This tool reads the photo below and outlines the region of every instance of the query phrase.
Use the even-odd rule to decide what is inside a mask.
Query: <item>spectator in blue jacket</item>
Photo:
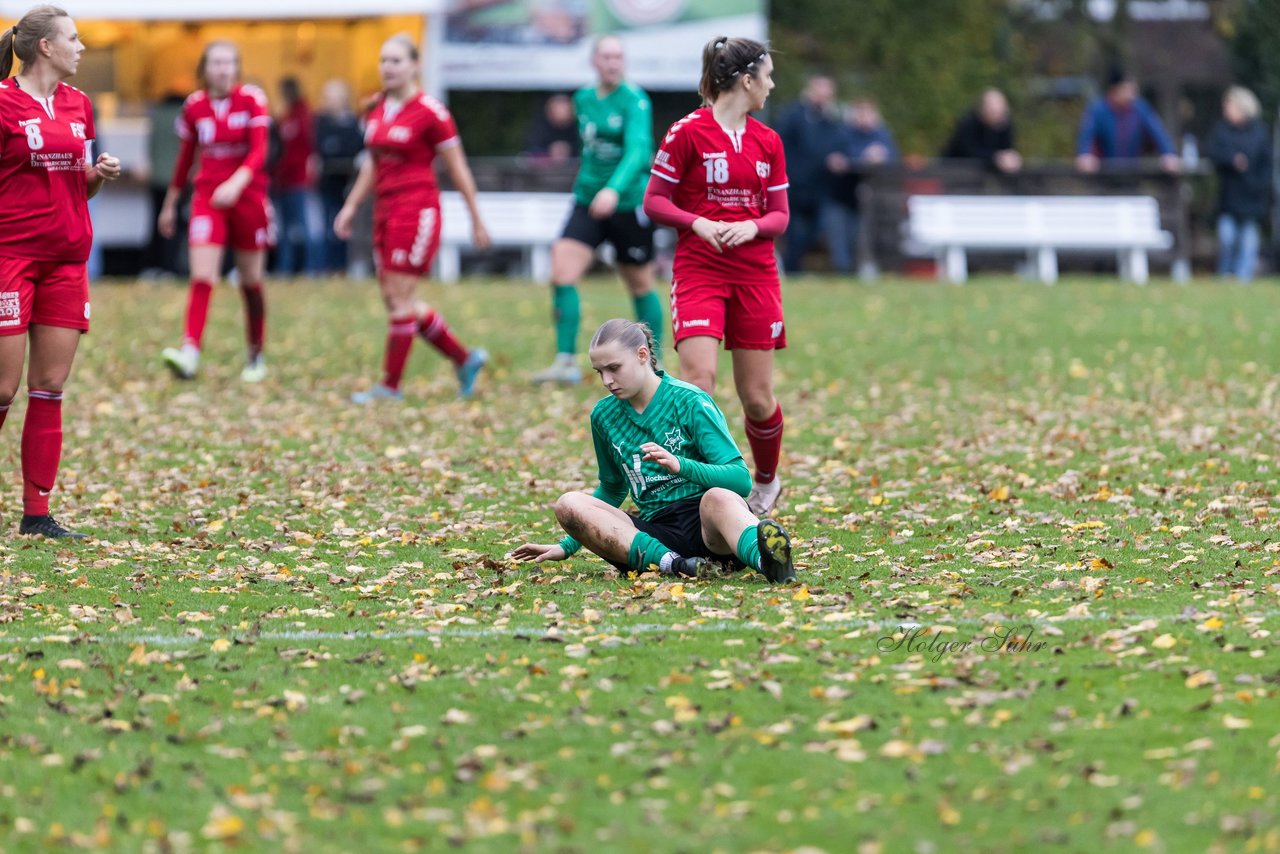
[[[1226,91],[1222,106],[1222,119],[1211,132],[1207,153],[1219,175],[1219,214],[1217,224],[1219,243],[1218,275],[1235,277],[1243,283],[1251,280],[1256,270],[1260,243],[1260,223],[1268,216],[1271,205],[1271,149],[1268,129],[1259,119],[1260,109],[1258,100],[1250,90],[1236,86]]]
[[[1161,167],[1170,172],[1177,172],[1180,164],[1170,137],[1152,106],[1139,96],[1137,83],[1121,69],[1111,71],[1104,96],[1093,100],[1083,114],[1076,149],[1076,167],[1084,172],[1096,172],[1104,160],[1133,160],[1151,153],[1159,154]]]
[[[801,271],[803,257],[820,233],[821,209],[831,193],[833,176],[827,165],[827,156],[842,149],[842,123],[835,103],[836,89],[831,78],[819,75],[809,79],[799,101],[786,110],[775,127],[784,145],[789,183],[788,194],[790,218],[783,255],[783,267],[789,273]]]
[[[821,209],[821,224],[833,267],[840,273],[852,273],[857,262],[858,237],[861,224],[858,195],[858,187],[868,169],[897,163],[899,155],[893,135],[882,119],[878,105],[874,98],[867,96],[858,99],[849,106],[840,149],[827,156],[827,169],[835,177]],[[792,169],[788,160],[788,173]]]

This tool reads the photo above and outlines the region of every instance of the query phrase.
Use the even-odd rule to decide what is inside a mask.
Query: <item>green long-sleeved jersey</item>
[[[572,96],[583,146],[581,164],[572,190],[578,203],[589,205],[599,191],[607,186],[619,194],[618,211],[629,211],[640,207],[648,181],[650,164],[654,153],[651,104],[647,94],[637,86],[624,82],[602,99],[593,85],[581,88]]]
[[[745,497],[751,492],[751,478],[745,462],[728,429],[725,418],[710,395],[695,386],[670,377],[659,370],[660,385],[643,413],[637,413],[629,402],[610,396],[598,402],[591,413],[591,425],[600,481],[594,496],[617,507],[630,495],[642,519],[649,519],[673,503],[704,494],[711,487],[727,488]],[[681,460],[680,472],[674,475],[653,461],[644,461],[640,445],[651,442],[661,445]],[[570,536],[560,541],[568,553],[576,552],[580,545]]]

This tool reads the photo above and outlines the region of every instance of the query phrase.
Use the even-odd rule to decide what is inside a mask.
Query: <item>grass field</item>
[[[502,557],[519,542],[558,540],[549,505],[560,492],[594,485],[587,416],[601,389],[533,390],[525,377],[549,359],[545,289],[479,281],[431,292],[466,341],[487,345],[496,359],[474,402],[455,401],[453,371],[419,342],[410,366],[407,405],[354,409],[345,399],[376,376],[385,321],[373,286],[347,283],[280,285],[269,290],[271,379],[261,387],[241,386],[240,300],[226,288],[216,292],[202,379],[180,385],[157,370],[160,347],[177,342],[186,293],[176,286],[102,285],[67,400],[66,450],[54,514],[99,539],[78,546],[9,537],[0,542],[0,852],[70,847],[120,850],[407,851],[463,846],[475,851],[1280,851],[1280,555],[1277,446],[1280,293],[1273,284],[1129,287],[1080,279],[1049,288],[996,279],[957,288],[891,280],[873,287],[816,280],[787,286],[789,349],[780,361],[779,388],[788,419],[781,519],[796,535],[798,584],[774,588],[755,575],[679,584],[617,575],[585,552],[563,565],[516,566]],[[3,524],[13,532],[19,511],[18,448],[24,395],[0,434]],[[630,311],[618,283],[589,284],[584,326]],[[742,441],[726,367],[718,397]]]

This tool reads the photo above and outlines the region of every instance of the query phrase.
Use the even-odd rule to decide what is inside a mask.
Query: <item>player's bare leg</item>
[[[262,284],[265,271],[266,253],[261,250],[237,250],[234,257],[239,276],[239,285],[245,310],[247,350],[246,365],[241,374],[242,381],[252,383],[260,382],[266,378],[267,369],[263,353],[265,338],[265,303]]]
[[[63,445],[62,418],[62,398],[82,333],[76,329],[33,324],[30,328],[30,363],[27,374],[29,400],[21,444],[23,483],[23,516],[18,533],[55,538],[81,538],[85,536],[62,527],[49,513],[49,496],[55,486]]]
[[[548,368],[533,374],[533,382],[577,384],[583,375],[577,363],[577,340],[579,333],[581,310],[577,284],[589,269],[594,258],[594,248],[576,239],[561,237],[554,242],[552,248],[552,299],[553,323],[556,333],[556,357]]]
[[[555,515],[562,528],[591,551],[612,563],[628,565],[638,571],[643,571],[656,565],[662,574],[696,577],[707,562],[702,558],[685,558],[670,549],[655,538],[637,529],[633,519],[628,514],[588,493],[572,492],[561,495],[554,507]]]
[[[191,282],[186,313],[184,339],[181,348],[167,348],[162,351],[162,359],[178,379],[193,379],[198,372],[203,334],[213,287],[220,277],[224,250],[222,246],[190,246],[189,259]]]
[[[714,396],[717,374],[717,367],[720,341],[712,336],[692,336],[679,341],[677,345],[681,379]]]
[[[780,494],[782,486],[777,470],[780,457],[783,429],[783,415],[773,390],[774,350],[734,349],[732,353],[735,386],[743,409],[746,435],[751,448],[755,467],[752,492],[746,501],[752,512],[760,516],[766,516],[771,512]]]
[[[787,581],[795,579],[790,539],[785,530],[772,519],[758,520],[740,495],[724,488],[712,488],[703,494],[699,507],[703,541],[712,552],[719,554],[733,554],[745,565],[758,571],[770,581]]]

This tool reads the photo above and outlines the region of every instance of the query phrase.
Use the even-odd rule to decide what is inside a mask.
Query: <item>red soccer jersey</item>
[[[92,109],[87,95],[70,85],[59,83],[50,99],[40,99],[22,90],[14,77],[0,83],[0,257],[75,263],[87,261],[92,243],[92,226],[88,212],[87,171],[91,164],[91,142],[95,137]]]
[[[267,148],[267,133],[271,121],[265,94],[257,86],[237,85],[225,98],[211,98],[205,90],[198,90],[188,97],[176,122],[176,131],[182,143],[172,182],[178,188],[185,186],[196,148],[201,154],[194,183],[194,192],[207,196],[242,166],[248,166],[255,174],[246,191],[265,193],[268,183],[265,167]]]
[[[459,144],[456,126],[447,108],[435,98],[425,94],[419,94],[394,110],[381,98],[366,118],[365,143],[374,158],[375,172],[375,194],[378,204],[394,203],[407,194],[413,196],[417,206],[430,205],[438,199],[438,187],[433,167],[433,161],[438,151]]]
[[[788,187],[783,146],[777,133],[748,115],[745,130],[731,134],[717,123],[710,108],[702,108],[671,125],[655,157],[651,174],[676,185],[672,199],[679,209],[715,221],[741,221],[761,218],[767,211],[767,192]],[[758,238],[721,254],[687,228],[679,233],[673,274],[681,278],[713,277],[732,280],[746,275],[757,280],[763,273],[777,278],[773,239]]]

